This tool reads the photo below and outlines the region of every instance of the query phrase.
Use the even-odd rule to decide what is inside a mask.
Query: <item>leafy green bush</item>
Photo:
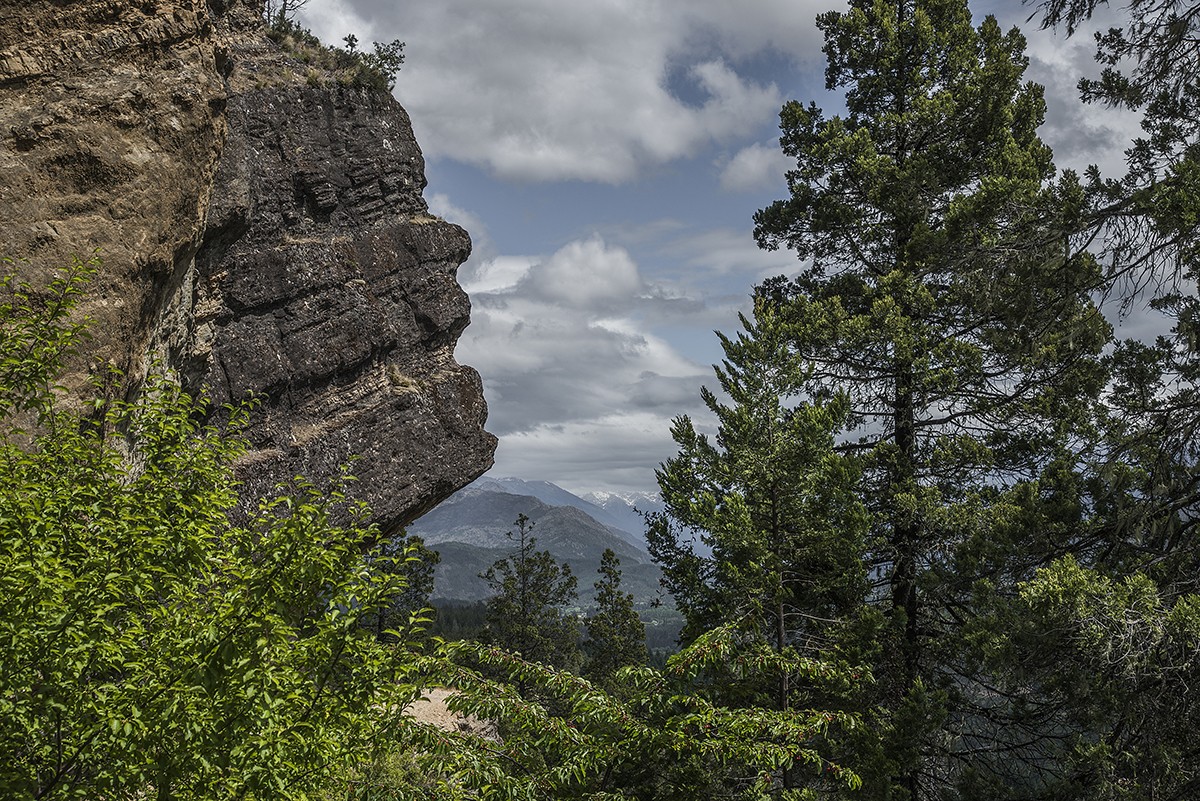
[[[480,734],[451,732],[416,749],[438,760],[438,770],[457,776],[462,786],[482,789],[484,798],[601,799],[815,799],[818,793],[859,787],[859,776],[823,755],[831,741],[859,728],[857,716],[839,712],[802,708],[784,711],[727,705],[712,697],[720,694],[711,678],[734,671],[746,678],[786,671],[814,683],[849,687],[858,674],[842,665],[773,652],[747,640],[742,620],[707,632],[669,659],[665,670],[628,666],[617,671],[612,682],[621,692],[612,694],[571,673],[527,661],[498,647],[461,641],[449,647],[459,668],[452,681],[460,692],[450,700],[451,708],[484,720],[498,721],[503,747],[479,747]],[[502,683],[482,679],[474,667],[507,677]],[[785,789],[784,771],[796,778],[795,789]]]
[[[246,446],[229,432],[200,425],[202,406],[165,378],[152,378],[136,403],[108,399],[90,422],[60,408],[51,378],[82,329],[68,315],[94,264],[78,264],[42,298],[6,277],[0,285],[0,411],[36,410],[39,424],[28,434],[17,431],[9,414],[0,436],[0,689],[0,796],[7,798],[301,798],[366,759],[384,721],[379,709],[399,708],[416,694],[404,678],[417,660],[403,644],[411,639],[411,627],[394,648],[381,648],[359,619],[383,606],[403,588],[395,573],[367,569],[377,531],[339,494],[298,481],[285,495],[262,501],[245,526],[230,522],[238,497],[231,466]],[[113,431],[127,432],[137,456],[128,460],[114,443]],[[245,411],[232,409],[235,426]]]

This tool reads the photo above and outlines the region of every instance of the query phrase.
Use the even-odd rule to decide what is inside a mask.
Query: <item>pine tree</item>
[[[846,420],[845,398],[817,404],[789,404],[801,390],[810,372],[791,352],[781,318],[767,303],[756,303],[755,319],[741,318],[744,330],[735,340],[719,334],[726,359],[715,371],[721,391],[732,403],[724,404],[712,390],[702,388],[702,398],[719,423],[715,444],[685,416],[677,419],[671,433],[681,450],[657,472],[666,513],[653,519],[647,535],[651,552],[664,571],[664,580],[685,618],[684,638],[691,639],[714,625],[750,619],[760,638],[777,651],[812,640],[823,642],[823,621],[835,619],[861,603],[865,590],[862,555],[865,514],[854,495],[855,469],[850,460],[833,453],[833,435]],[[788,709],[787,677],[782,675],[771,706]],[[692,548],[692,537],[698,537],[705,548]]]
[[[797,163],[788,174],[790,196],[757,213],[755,235],[763,248],[790,247],[807,264],[796,279],[768,281],[757,292],[759,301],[779,310],[793,356],[811,368],[798,389],[813,400],[845,398],[849,431],[839,449],[860,459],[862,474],[855,487],[870,509],[870,533],[863,557],[875,584],[869,603],[887,618],[874,671],[879,683],[867,705],[877,720],[878,741],[861,743],[870,760],[863,779],[870,798],[935,798],[959,781],[965,765],[1022,780],[1054,735],[1021,718],[1021,701],[996,696],[969,638],[970,627],[991,604],[1056,556],[1077,547],[1085,511],[1078,507],[1078,454],[1093,447],[1092,413],[1107,376],[1099,357],[1112,332],[1088,294],[1102,279],[1093,257],[1074,251],[1055,226],[1082,206],[1082,189],[1072,173],[1056,179],[1051,152],[1036,136],[1045,112],[1041,88],[1022,80],[1027,61],[1020,31],[1003,32],[992,17],[975,28],[964,0],[854,0],[847,12],[822,14],[829,89],[845,88],[847,113],[827,118],[815,105],[787,104],[782,113],[782,147]],[[992,764],[974,755],[1001,750],[1007,757]]]
[[[1096,37],[1100,76],[1079,79],[1082,101],[1142,113],[1142,132],[1126,150],[1128,172],[1118,181],[1091,168],[1085,188],[1085,212],[1065,221],[1064,230],[1083,246],[1094,248],[1105,267],[1106,292],[1121,300],[1122,312],[1144,303],[1164,315],[1174,324],[1152,343],[1125,342],[1114,352],[1115,391],[1110,395],[1109,446],[1103,460],[1119,472],[1145,475],[1138,489],[1117,485],[1121,497],[1100,502],[1123,507],[1119,519],[1109,520],[1109,525],[1162,531],[1163,523],[1188,506],[1193,520],[1200,505],[1200,476],[1196,469],[1200,423],[1200,300],[1193,289],[1200,278],[1200,4],[1178,0],[1131,0],[1123,10],[1127,18]],[[1043,27],[1063,27],[1070,36],[1095,12],[1097,0],[1045,0],[1039,3]]]
[[[373,571],[378,574],[396,577],[403,581],[404,589],[394,597],[389,599],[386,607],[365,616],[364,624],[374,632],[380,642],[395,643],[395,636],[391,631],[409,627],[415,615],[419,619],[422,612],[432,612],[429,608],[429,599],[434,587],[434,570],[440,559],[438,552],[428,548],[420,537],[414,535],[399,537],[388,542],[372,564]]]
[[[612,549],[605,548],[598,571],[600,578],[594,583],[596,608],[586,621],[587,639],[584,644],[587,660],[583,674],[603,685],[608,685],[615,671],[622,667],[646,665],[648,657],[645,639],[645,627],[635,609],[632,595],[622,591],[620,563]]]
[[[664,571],[664,582],[685,617],[684,639],[689,640],[718,625],[736,625],[741,633],[739,658],[713,677],[727,703],[785,711],[808,704],[826,705],[831,698],[786,668],[744,673],[744,664],[783,665],[786,658],[825,655],[858,658],[847,632],[871,624],[861,612],[867,588],[863,557],[866,515],[855,495],[857,471],[851,459],[834,453],[834,434],[846,420],[847,404],[841,396],[822,403],[795,403],[810,370],[791,353],[783,321],[770,304],[758,302],[753,320],[742,317],[743,332],[735,339],[719,335],[726,358],[716,372],[725,403],[706,387],[701,397],[719,422],[715,442],[699,432],[688,417],[677,418],[672,433],[681,451],[657,472],[666,512],[652,519],[647,534],[651,553]],[[797,777],[785,765],[781,786],[790,790]],[[694,547],[694,537],[705,547]]]
[[[518,530],[506,532],[517,548],[512,555],[498,560],[480,576],[494,593],[487,601],[485,640],[518,653],[527,660],[570,670],[578,669],[581,661],[578,645],[578,621],[564,607],[577,599],[577,581],[567,564],[558,563],[548,551],[535,551],[536,539],[531,534],[534,525],[525,514],[519,514],[514,524]]]
[[[1174,216],[1178,208],[1155,211],[1153,201],[1168,196],[1193,206],[1196,195],[1196,171],[1200,157],[1200,4],[1183,0],[1130,0],[1123,9],[1128,19],[1096,36],[1096,61],[1102,66],[1098,77],[1081,77],[1079,86],[1082,102],[1142,112],[1144,136],[1136,138],[1127,152],[1130,171],[1122,183],[1109,186],[1121,199],[1115,206],[1101,210],[1090,222],[1114,223],[1133,212],[1160,219]],[[1041,0],[1042,28],[1063,28],[1069,37],[1091,18],[1099,3],[1095,0]],[[1186,223],[1182,226],[1171,226],[1176,237],[1166,237],[1159,245],[1182,244],[1197,236],[1197,220]],[[1167,254],[1142,253],[1151,260],[1181,256],[1177,248],[1167,247]],[[1168,230],[1149,231],[1143,227],[1140,234],[1168,234]]]

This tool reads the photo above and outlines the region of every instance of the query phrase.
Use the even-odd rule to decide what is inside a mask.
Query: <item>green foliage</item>
[[[424,595],[430,563],[411,540],[384,547],[361,506],[347,502],[341,488],[295,483],[247,513],[230,466],[246,448],[235,435],[246,409],[226,409],[232,430],[205,426],[205,408],[165,377],[151,377],[136,403],[103,398],[87,421],[63,409],[53,379],[82,328],[70,316],[94,263],[80,263],[40,294],[5,278],[0,333],[7,384],[0,384],[5,426],[0,452],[0,707],[0,793],[4,798],[503,799],[695,798],[716,787],[728,798],[772,797],[779,766],[803,761],[833,786],[853,786],[856,776],[818,757],[814,744],[832,730],[855,726],[854,716],[813,711],[780,714],[730,709],[705,699],[700,673],[734,658],[741,635],[729,628],[702,636],[664,671],[623,668],[621,701],[577,677],[490,645],[446,644],[424,637],[422,611],[397,621],[396,605],[412,607]],[[484,731],[419,723],[405,711],[426,686],[454,686],[453,707],[503,726],[503,742]],[[518,554],[494,568],[497,581],[549,579],[555,604],[575,588],[570,572],[540,559],[521,517]],[[836,683],[847,680],[835,667],[801,659],[790,668]],[[739,651],[740,670],[779,670],[778,659]],[[614,559],[604,580],[615,609],[625,609]],[[41,414],[36,429],[18,432],[12,416],[25,410]],[[381,620],[399,623],[379,638]]]
[[[1040,572],[1035,579],[1022,585],[1009,627],[1014,648],[1025,656],[1012,661],[1008,684],[1036,682],[1044,694],[1044,709],[1055,711],[1051,721],[1070,733],[1069,774],[1077,796],[1091,799],[1192,798],[1200,791],[1200,737],[1193,726],[1178,724],[1200,718],[1200,698],[1194,690],[1200,675],[1200,595],[1164,590],[1142,572],[1114,580],[1065,556]]]
[[[1147,293],[1152,304],[1175,320],[1174,336],[1165,366],[1168,386],[1176,374],[1184,383],[1183,390],[1162,405],[1176,410],[1174,418],[1194,430],[1200,417],[1200,405],[1196,400],[1196,347],[1200,310],[1194,292],[1180,290],[1200,279],[1200,79],[1200,5],[1184,0],[1133,0],[1123,5],[1120,23],[1096,34],[1096,59],[1101,69],[1099,77],[1084,77],[1078,82],[1082,101],[1141,112],[1142,132],[1126,151],[1128,172],[1119,180],[1103,176],[1092,166],[1082,193],[1083,212],[1063,226],[1062,236],[1072,236],[1077,247],[1096,249],[1107,264],[1108,280],[1125,291],[1125,308]],[[1070,36],[1094,14],[1097,0],[1041,0],[1042,27],[1063,27]]]
[[[462,639],[477,639],[486,625],[487,610],[484,601],[471,602],[439,603],[435,604],[434,622],[430,630],[432,634],[451,641]]]
[[[657,474],[667,512],[652,520],[647,536],[652,554],[664,570],[664,581],[686,619],[685,636],[691,638],[712,627],[743,621],[742,653],[731,664],[715,666],[714,678],[726,703],[785,711],[797,704],[835,701],[824,684],[814,686],[789,669],[761,669],[746,675],[741,667],[746,659],[767,659],[763,665],[787,665],[790,658],[818,653],[859,659],[864,655],[855,641],[866,623],[861,613],[867,590],[864,555],[867,515],[854,493],[858,471],[851,460],[834,452],[834,436],[846,417],[846,401],[840,397],[823,404],[794,402],[811,371],[792,353],[782,319],[769,304],[757,302],[753,321],[742,317],[743,332],[736,339],[720,336],[726,359],[715,371],[729,406],[706,388],[702,397],[719,422],[715,444],[696,430],[689,418],[677,419],[672,433],[681,450]],[[781,778],[786,789],[805,779],[786,769]],[[712,555],[705,556],[692,545],[697,537]]]
[[[5,383],[0,393],[5,411],[37,410],[41,424],[30,439],[9,431],[0,454],[0,537],[0,628],[7,647],[0,660],[0,738],[7,758],[0,775],[5,797],[279,797],[459,798],[476,789],[485,797],[620,797],[651,785],[658,797],[686,798],[718,785],[750,798],[769,792],[777,767],[800,760],[824,769],[828,781],[853,783],[854,777],[818,757],[809,743],[853,718],[812,712],[776,716],[717,707],[687,688],[699,671],[732,659],[734,638],[725,632],[704,636],[664,674],[632,672],[624,706],[584,682],[493,648],[475,651],[475,661],[555,701],[554,713],[437,656],[427,657],[412,649],[417,620],[391,632],[393,647],[380,647],[377,631],[396,605],[420,600],[429,566],[411,547],[396,553],[370,547],[379,538],[358,507],[338,509],[342,494],[297,483],[290,494],[263,501],[245,526],[230,523],[238,499],[230,465],[245,448],[235,436],[202,425],[202,407],[165,379],[153,378],[136,404],[106,399],[88,425],[57,407],[53,377],[81,328],[69,322],[71,307],[94,265],[79,265],[40,299],[7,278],[12,300],[2,307]],[[504,721],[507,739],[503,751],[472,736],[414,724],[399,714],[421,685],[448,680],[458,684],[461,706]],[[496,577],[527,579],[526,589],[550,585],[560,604],[574,587],[569,572],[539,560],[524,520],[518,520],[520,547],[511,564],[498,563]],[[622,608],[615,563],[607,577],[615,608]],[[126,432],[137,455],[132,462],[115,446]],[[798,670],[830,671],[805,661]],[[235,424],[245,412],[228,410]]]
[[[70,314],[83,288],[98,269],[98,258],[85,261],[77,258],[63,276],[54,279],[44,293],[34,293],[30,286],[17,280],[14,262],[6,257],[1,263],[4,269],[0,279],[0,421],[15,413],[34,412],[40,420],[47,418],[53,408],[57,390],[55,382],[65,356],[75,348],[84,335],[84,325],[70,320]]]
[[[422,539],[414,535],[390,540],[382,545],[383,556],[372,562],[372,569],[394,576],[401,588],[385,608],[368,614],[363,623],[376,634],[377,639],[383,642],[395,642],[395,635],[389,632],[404,627],[414,615],[423,615],[428,611],[430,595],[434,586],[434,570],[440,558],[438,553],[426,547]]]
[[[412,661],[405,648],[383,650],[359,623],[365,614],[388,603],[403,588],[400,578],[369,570],[364,554],[378,535],[356,507],[346,507],[340,491],[297,483],[289,494],[263,501],[245,526],[229,522],[238,498],[230,464],[245,450],[241,440],[200,424],[203,407],[164,378],[151,378],[137,403],[108,400],[88,424],[60,408],[52,381],[81,328],[69,315],[95,262],[79,263],[38,298],[6,277],[10,297],[0,308],[5,375],[0,400],[3,410],[37,409],[42,419],[32,434],[18,434],[7,419],[0,449],[0,666],[0,792],[6,798],[304,798],[369,753],[380,722],[376,705],[402,705],[415,691],[405,680]],[[127,459],[105,432],[124,431],[136,447],[136,459]],[[235,425],[245,412],[230,410]]]
[[[303,27],[287,16],[276,15],[268,17],[268,37],[292,55],[310,66],[309,83],[320,83],[320,76],[314,69],[324,70],[339,84],[365,87],[389,92],[394,88],[396,77],[404,61],[404,42],[397,40],[387,43],[373,42],[371,52],[359,51],[357,38],[351,34],[344,38],[345,48],[325,46],[311,31]]]
[[[634,607],[633,596],[621,590],[620,563],[612,549],[605,549],[598,570],[600,578],[594,583],[596,608],[585,622],[587,637],[583,647],[587,657],[584,674],[595,682],[610,689],[616,689],[611,680],[615,672],[621,667],[645,665],[648,659],[645,627]]]
[[[385,88],[389,91],[393,89],[395,84],[395,77],[404,61],[403,48],[406,44],[397,39],[389,43],[372,42],[372,53],[360,53],[356,54],[363,68],[365,75],[370,76],[373,85],[377,88]]]
[[[1087,460],[1103,446],[1094,414],[1109,377],[1102,356],[1112,332],[1090,296],[1104,280],[1093,256],[1072,252],[1055,230],[1087,205],[1075,175],[1055,176],[1051,153],[1036,135],[1045,111],[1041,88],[1025,81],[1024,38],[988,17],[976,26],[964,0],[851,1],[848,11],[822,14],[828,88],[846,90],[846,114],[827,117],[813,104],[788,103],[781,112],[782,148],[796,163],[788,175],[790,195],[754,217],[760,246],[792,248],[806,264],[795,280],[769,280],[756,292],[756,317],[718,375],[736,405],[727,410],[706,399],[720,418],[719,451],[683,422],[675,427],[681,455],[664,466],[661,479],[671,518],[710,539],[714,563],[672,551],[659,528],[669,582],[688,616],[704,621],[746,597],[720,593],[724,586],[768,599],[780,594],[781,581],[764,582],[749,571],[773,564],[763,554],[795,537],[828,563],[792,557],[762,576],[799,576],[774,619],[804,622],[776,636],[777,647],[824,646],[870,664],[878,681],[847,702],[872,723],[846,746],[864,776],[864,798],[934,798],[950,792],[971,767],[993,771],[999,784],[1024,782],[1060,735],[1024,715],[1033,692],[997,697],[993,671],[972,635],[974,622],[1054,556],[1090,541]],[[791,485],[778,519],[803,521],[784,535],[764,522],[772,480]],[[735,485],[712,466],[739,465],[734,476],[752,489],[743,505],[710,487]],[[765,386],[769,364],[787,379]],[[792,450],[777,456],[766,447],[777,440]],[[975,755],[1003,750],[1005,759],[989,762]],[[772,532],[759,543],[743,541],[756,531]]]
[[[748,616],[757,621],[762,634],[778,651],[790,646],[829,645],[830,627],[825,624],[855,610],[866,592],[863,557],[866,514],[853,492],[858,473],[852,461],[833,452],[833,436],[845,420],[847,405],[842,397],[825,404],[794,403],[810,372],[791,352],[782,319],[768,304],[758,302],[753,321],[742,317],[744,332],[734,339],[720,335],[726,359],[715,372],[729,406],[706,388],[701,393],[719,426],[715,444],[698,432],[688,418],[677,419],[672,433],[681,450],[659,470],[659,482],[667,513],[653,520],[648,533],[651,552],[664,570],[665,582],[688,621],[684,636],[691,638],[710,627]],[[703,557],[690,543],[696,536],[712,553]],[[786,699],[776,698],[777,708],[786,708]]]
[[[1082,100],[1141,112],[1143,131],[1126,152],[1128,171],[1118,182],[1091,170],[1082,192],[1086,211],[1067,232],[1102,254],[1114,290],[1123,290],[1125,310],[1143,298],[1174,321],[1174,330],[1151,343],[1123,342],[1111,352],[1112,376],[1103,417],[1104,447],[1093,457],[1094,477],[1085,485],[1087,543],[1026,585],[1008,620],[1017,643],[1049,638],[1053,646],[1019,661],[1006,649],[1009,687],[1044,682],[1046,718],[1061,728],[1078,733],[1071,756],[1073,791],[1086,798],[1189,798],[1200,792],[1200,748],[1189,728],[1177,722],[1195,718],[1195,598],[1200,589],[1200,559],[1194,544],[1200,513],[1200,404],[1198,352],[1200,309],[1193,286],[1200,273],[1200,47],[1200,5],[1178,0],[1132,0],[1121,8],[1124,19],[1095,37],[1100,76],[1080,79]],[[1069,36],[1091,16],[1097,4],[1088,0],[1049,0],[1039,4],[1045,26],[1064,26]]]
[[[810,710],[735,709],[707,698],[703,676],[734,663],[747,673],[776,670],[781,664],[765,653],[754,659],[744,659],[738,628],[732,625],[706,633],[670,660],[662,673],[648,668],[623,668],[615,676],[623,692],[609,696],[578,676],[525,660],[495,647],[464,642],[451,647],[457,661],[503,678],[501,685],[481,680],[473,669],[456,677],[452,707],[484,719],[505,721],[503,750],[482,751],[468,744],[479,736],[463,733],[423,743],[419,751],[439,757],[462,789],[479,788],[483,797],[501,799],[662,799],[729,798],[734,799],[813,798],[812,793],[782,790],[781,775],[786,765],[803,764],[815,787],[857,787],[856,774],[824,759],[814,746],[837,730],[856,727],[854,715]],[[825,663],[790,657],[787,666],[817,682],[842,683],[850,681],[848,673]],[[514,687],[526,686],[549,704],[532,703]]]
[[[487,601],[487,622],[483,640],[515,652],[530,661],[543,663],[565,669],[578,669],[581,659],[578,647],[578,621],[563,608],[577,599],[577,582],[568,565],[557,563],[548,551],[535,551],[536,539],[530,535],[534,524],[521,513],[514,524],[518,530],[506,532],[509,539],[514,541],[516,549],[512,556],[499,559],[481,575],[494,594]]]
[[[1024,82],[1024,39],[987,18],[976,29],[962,0],[854,1],[847,12],[822,14],[829,89],[845,88],[847,114],[828,118],[814,105],[787,104],[781,116],[783,150],[797,162],[788,175],[790,196],[757,213],[755,234],[763,248],[787,246],[808,262],[796,279],[767,281],[755,295],[778,318],[787,356],[807,369],[789,393],[812,404],[846,403],[845,432],[835,451],[854,458],[853,492],[865,502],[870,522],[860,555],[876,585],[836,647],[868,658],[879,681],[849,702],[871,723],[844,741],[871,798],[1186,798],[1196,794],[1196,742],[1170,722],[1194,717],[1195,600],[1200,578],[1193,541],[1199,518],[1196,298],[1189,291],[1160,291],[1151,304],[1176,318],[1175,336],[1152,343],[1116,343],[1092,296],[1126,277],[1137,292],[1164,274],[1195,280],[1198,265],[1195,76],[1197,9],[1177,2],[1132,2],[1129,26],[1098,37],[1105,74],[1082,84],[1086,99],[1142,108],[1147,136],[1135,142],[1124,182],[1055,174],[1049,151],[1036,136],[1045,111],[1040,88]],[[715,524],[698,515],[714,449],[687,428],[676,426],[682,454],[662,471],[677,500],[669,513],[703,531]],[[720,568],[666,547],[668,579],[692,616],[716,586]],[[1096,3],[1049,0],[1046,20],[1074,25],[1090,14]],[[1108,272],[1087,248],[1097,241]],[[761,326],[749,338],[771,341]]]
[[[668,574],[669,585],[698,619],[737,616],[784,593],[811,594],[804,606],[824,605],[826,613],[859,597],[863,591],[860,557],[864,513],[856,498],[845,491],[857,478],[853,462],[833,452],[833,436],[844,423],[847,408],[843,397],[824,403],[795,403],[811,372],[791,351],[782,319],[769,304],[757,302],[752,321],[742,316],[743,332],[734,340],[718,333],[726,357],[716,373],[722,392],[733,402],[728,406],[706,387],[701,396],[719,422],[715,445],[686,418],[677,419],[673,432],[681,454],[665,463],[658,474],[669,519],[695,533],[715,552],[695,571],[704,581],[694,585],[685,569]],[[686,542],[655,540],[651,542],[669,548],[685,546]],[[660,533],[664,520],[659,519],[651,532]],[[836,586],[822,586],[821,581],[834,581]]]

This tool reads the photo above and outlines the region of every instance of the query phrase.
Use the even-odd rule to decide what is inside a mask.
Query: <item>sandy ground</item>
[[[425,691],[420,699],[406,709],[405,714],[423,722],[430,724],[447,731],[460,731],[473,733],[492,739],[498,739],[495,724],[480,720],[472,716],[465,716],[451,711],[447,706],[447,701],[453,694],[453,690],[442,688],[434,688]]]

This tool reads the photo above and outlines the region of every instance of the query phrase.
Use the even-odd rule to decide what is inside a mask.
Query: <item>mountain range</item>
[[[550,482],[484,477],[460,490],[409,526],[407,533],[420,536],[442,558],[435,571],[434,601],[442,603],[468,602],[485,599],[491,592],[479,575],[497,560],[512,554],[516,548],[507,533],[515,530],[517,516],[523,514],[530,519],[537,549],[549,551],[558,561],[569,564],[578,581],[581,609],[591,605],[596,574],[604,549],[612,549],[619,559],[624,590],[632,593],[638,606],[645,608],[661,601],[660,571],[651,561],[643,536],[644,522],[639,512],[660,511],[662,502],[650,495],[593,494],[582,498]]]

